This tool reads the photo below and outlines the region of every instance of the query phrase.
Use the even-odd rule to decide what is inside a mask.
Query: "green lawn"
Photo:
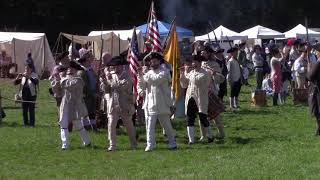
[[[54,100],[48,94],[48,81],[41,81],[40,93],[36,111],[36,128],[23,128],[21,110],[18,105],[3,99],[3,102],[7,116],[0,126],[0,179],[60,179],[64,178],[71,179],[214,179],[318,179],[320,174],[320,141],[314,134],[315,122],[309,118],[307,106],[294,106],[290,98],[285,106],[272,107],[270,98],[266,108],[256,108],[250,106],[250,91],[248,87],[243,88],[241,96],[241,109],[235,112],[227,112],[222,115],[226,128],[226,138],[224,143],[202,144],[198,143],[190,147],[186,144],[186,131],[184,119],[178,119],[173,122],[178,135],[178,151],[167,151],[167,145],[159,127],[157,129],[157,149],[149,153],[144,153],[145,136],[144,127],[137,127],[140,133],[138,150],[129,150],[128,139],[124,131],[120,129],[118,152],[109,152],[105,151],[106,143],[106,130],[102,130],[98,133],[89,132],[94,146],[87,149],[81,146],[80,138],[76,132],[71,133],[71,149],[67,151],[61,151],[59,129],[57,125],[57,114]],[[12,97],[17,90],[10,81],[0,79],[0,88],[4,97]]]

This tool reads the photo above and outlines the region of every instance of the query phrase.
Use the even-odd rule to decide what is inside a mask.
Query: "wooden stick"
[[[103,52],[103,48],[104,44],[103,37],[103,23],[101,26],[101,45],[100,56],[100,60],[98,68],[98,73],[96,81],[96,89],[97,93],[96,100],[96,111],[97,113],[101,102],[101,96],[100,98],[101,93],[100,88],[100,82],[101,70],[102,72],[101,68],[104,63],[103,62],[103,56],[102,58]],[[96,117],[97,119],[97,114]]]

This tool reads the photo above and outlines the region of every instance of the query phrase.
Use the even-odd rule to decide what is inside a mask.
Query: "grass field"
[[[186,143],[186,124],[183,119],[174,120],[174,126],[177,131],[178,151],[167,151],[167,145],[158,126],[157,131],[157,149],[149,153],[144,153],[145,136],[144,127],[137,127],[140,133],[138,150],[129,150],[128,139],[124,131],[120,129],[118,152],[109,152],[105,151],[106,143],[106,130],[102,130],[98,133],[89,132],[94,146],[90,148],[82,148],[79,135],[75,132],[71,133],[71,149],[67,151],[61,151],[59,129],[57,125],[57,114],[54,100],[48,94],[48,81],[41,81],[40,92],[36,112],[36,128],[22,128],[22,113],[20,107],[12,102],[5,100],[3,102],[7,116],[0,126],[0,179],[138,179],[319,179],[320,173],[320,139],[314,136],[315,122],[311,120],[306,106],[294,106],[290,98],[284,106],[272,107],[270,98],[266,108],[255,108],[250,106],[250,91],[248,87],[243,88],[240,100],[241,109],[235,112],[225,112],[222,117],[226,127],[226,138],[224,143],[196,144],[190,147]],[[0,88],[4,97],[12,97],[17,90],[10,81],[0,79]]]

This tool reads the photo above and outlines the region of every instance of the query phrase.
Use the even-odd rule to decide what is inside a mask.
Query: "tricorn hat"
[[[213,53],[214,52],[212,48],[208,45],[206,45],[203,50],[204,51],[211,53]]]
[[[227,52],[228,53],[232,53],[239,50],[238,49],[237,47],[232,47],[228,49]]]
[[[69,67],[79,70],[83,70],[83,69],[79,63],[73,60],[71,60],[69,64]]]
[[[163,59],[163,55],[161,53],[155,52],[150,52],[150,53],[146,55],[143,59],[145,61],[147,61],[156,58],[154,59],[159,59],[161,61]]]
[[[196,61],[200,62],[205,61],[205,58],[199,54],[195,55],[192,56],[192,61]]]
[[[218,54],[216,53],[222,53],[226,50],[218,46],[213,49],[214,53]]]
[[[115,56],[105,65],[108,66],[114,66],[127,65],[129,64],[128,61],[127,61],[119,56]]]

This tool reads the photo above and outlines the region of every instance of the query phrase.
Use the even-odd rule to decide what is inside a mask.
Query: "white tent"
[[[245,40],[249,37],[247,35],[243,35],[234,31],[231,30],[221,25],[219,27],[214,30],[214,33],[213,34],[213,31],[209,33],[209,34],[202,35],[200,36],[196,36],[195,39],[196,41],[199,40],[205,41],[210,39],[211,40],[215,40],[215,38],[214,34],[215,33],[218,41],[224,41],[229,39],[230,40]]]
[[[34,62],[37,73],[41,73],[45,70],[51,70],[55,63],[53,56],[51,51],[46,37],[44,33],[31,33],[9,32],[0,32],[0,48],[2,51],[6,51],[7,55],[11,56],[13,62],[17,64],[18,69],[17,70],[18,73],[24,73],[24,65],[27,58],[27,53],[31,52]]]
[[[102,43],[101,38],[102,36],[103,42],[103,52],[108,52],[113,56],[115,56],[124,51],[127,50],[129,43],[128,38],[131,38],[133,33],[133,29],[131,30],[107,31],[94,31],[90,32],[88,36],[81,36],[64,33],[62,33],[62,35],[76,43],[83,44],[87,43],[88,42],[93,42],[93,50],[94,54],[97,59],[100,59],[100,52]],[[142,50],[143,46],[143,37],[140,31],[136,30],[138,41],[139,49]]]
[[[242,32],[239,34],[246,35],[247,35],[249,39],[268,39],[279,38],[283,38],[284,36],[284,34],[280,32],[264,27],[259,25],[256,25],[258,26],[253,27]]]
[[[101,33],[102,35],[107,34],[114,34],[115,37],[116,35],[116,39],[115,41],[114,39],[112,43],[111,40],[109,46],[104,45],[103,52],[113,52],[112,55],[120,55],[118,54],[128,49],[129,42],[128,40],[132,38],[133,30],[133,29],[130,30],[119,30],[99,31],[94,31],[90,32],[88,36],[93,37],[101,37]],[[140,51],[142,51],[144,43],[143,36],[140,30],[136,29],[137,38],[138,44]],[[101,41],[95,41],[94,50],[95,53],[93,54],[100,54],[101,45]]]
[[[298,25],[292,29],[284,33],[286,38],[306,38],[307,34],[306,29],[306,27],[300,24]],[[320,37],[320,32],[317,32],[310,29],[308,29],[308,36],[311,38],[315,38]]]

